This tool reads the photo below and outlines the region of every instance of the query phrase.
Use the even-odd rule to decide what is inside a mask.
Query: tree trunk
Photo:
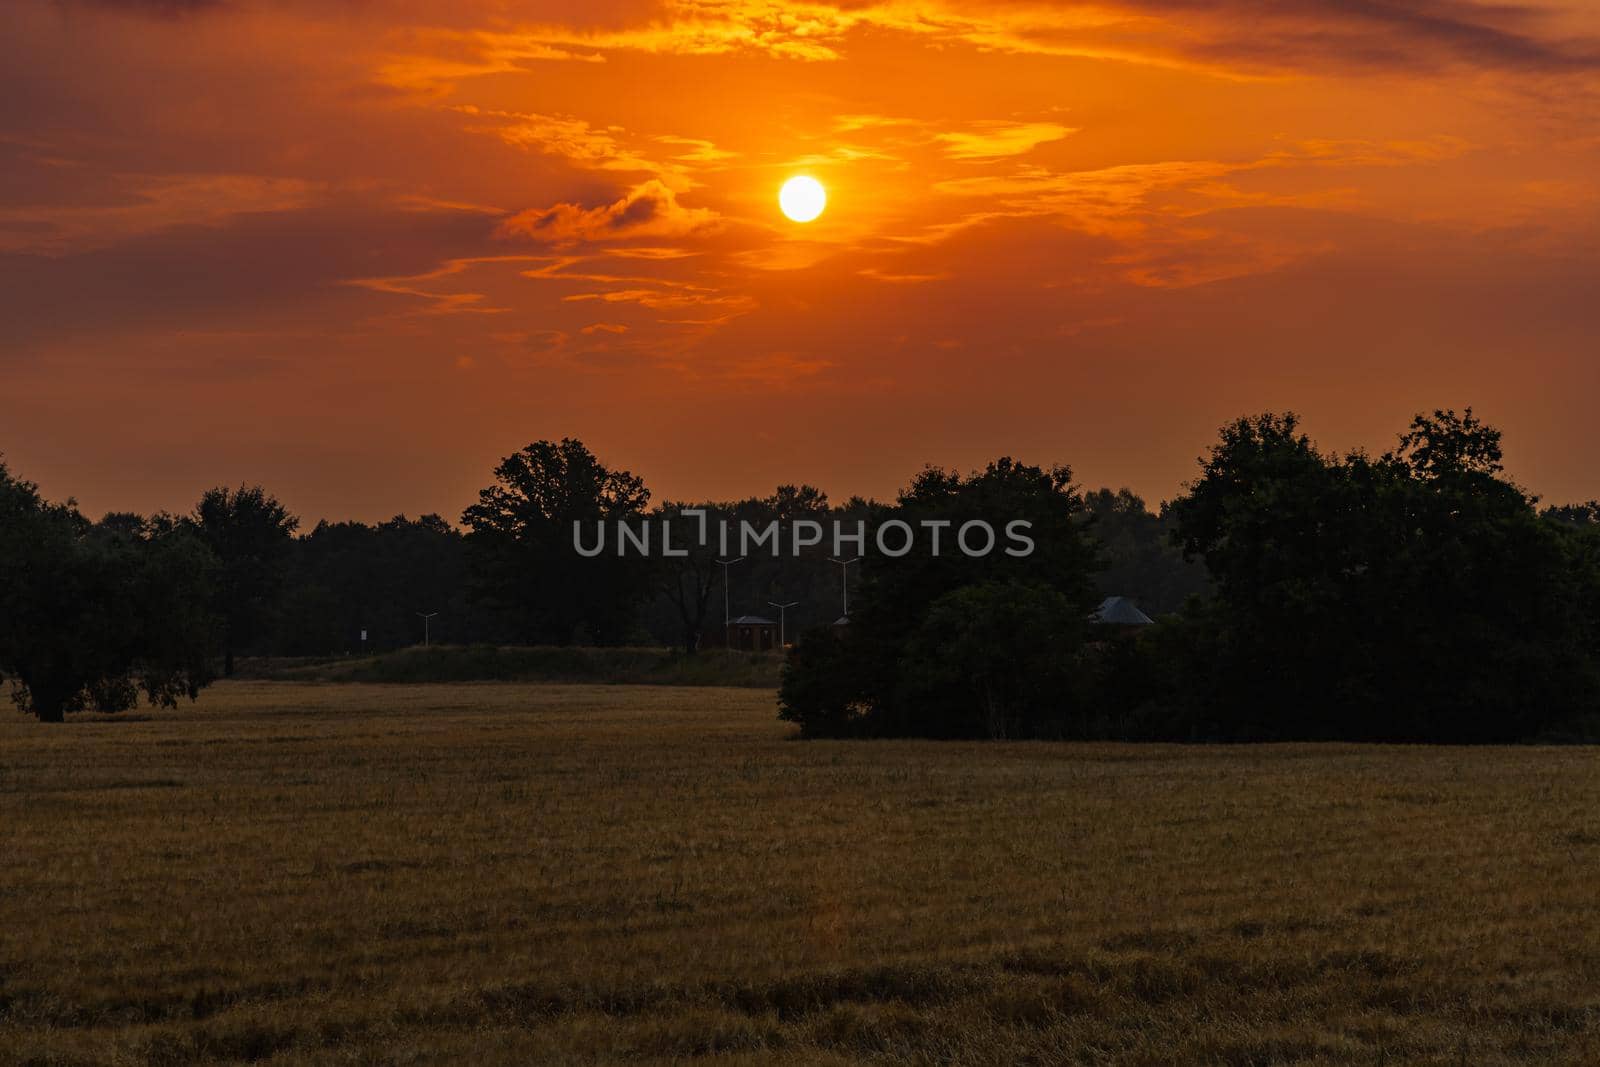
[[[668,588],[668,593],[679,611],[683,637],[683,647],[686,655],[695,656],[703,643],[705,614],[710,585],[695,575],[696,591],[692,599],[684,593],[682,585],[683,575],[680,574]]]
[[[63,723],[67,699],[65,695],[48,688],[41,690],[29,686],[29,693],[32,705],[31,709],[41,723]]]

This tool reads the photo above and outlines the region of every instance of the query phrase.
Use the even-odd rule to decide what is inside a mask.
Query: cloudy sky
[[[461,512],[498,458],[534,439],[579,436],[605,459],[643,475],[660,498],[733,496],[805,479],[833,493],[890,495],[926,462],[967,469],[999,454],[1073,465],[1081,481],[1171,496],[1226,418],[1294,408],[1327,448],[1387,447],[1415,409],[1470,405],[1505,430],[1513,475],[1552,501],[1600,496],[1600,4],[1471,3],[1464,0],[1120,0],[1089,4],[1016,0],[463,0],[12,0],[0,15],[0,447],[13,470],[90,510],[186,508],[208,484],[262,482],[307,518]],[[828,187],[829,210],[804,226],[778,212],[778,185],[803,172]]]

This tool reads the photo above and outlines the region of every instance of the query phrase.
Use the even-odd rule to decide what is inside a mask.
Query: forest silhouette
[[[854,498],[836,505],[812,485],[783,485],[766,498],[653,504],[642,478],[607,466],[579,440],[538,441],[505,458],[458,526],[434,514],[373,524],[323,521],[308,531],[263,487],[211,488],[188,515],[111,513],[94,522],[0,466],[0,666],[18,706],[50,722],[78,709],[125,710],[141,699],[168,706],[234,669],[236,657],[340,656],[384,652],[419,643],[424,614],[435,643],[498,645],[669,645],[686,658],[723,641],[725,618],[785,603],[792,645],[779,696],[780,714],[808,737],[1060,738],[1201,741],[1338,740],[1485,742],[1594,737],[1600,700],[1600,503],[1547,507],[1505,477],[1499,432],[1468,411],[1418,415],[1389,452],[1323,453],[1291,414],[1262,414],[1225,425],[1183,493],[1153,510],[1128,489],[1082,491],[1067,466],[1038,467],[1004,457],[969,475],[927,467],[890,503]],[[572,548],[572,524],[670,517],[693,505],[713,522],[862,524],[1028,520],[1038,550],[1024,557],[914,551],[842,568],[827,547],[720,564],[715,544],[692,545],[683,557],[579,556]],[[1094,609],[1108,594],[1128,598],[1156,621],[1143,627],[1097,623]]]

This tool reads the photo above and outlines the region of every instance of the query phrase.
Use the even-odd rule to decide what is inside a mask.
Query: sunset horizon
[[[7,464],[55,498],[76,497],[88,511],[184,509],[207,485],[264,483],[306,517],[377,520],[399,512],[459,515],[496,461],[535,438],[580,437],[609,462],[642,474],[660,498],[737,497],[804,480],[834,495],[889,497],[926,463],[970,471],[998,455],[1071,465],[1084,485],[1128,486],[1154,502],[1174,496],[1218,426],[1241,414],[1294,409],[1324,448],[1384,450],[1412,412],[1470,405],[1506,432],[1510,476],[1552,502],[1594,497],[1600,253],[1600,13],[1585,4],[1280,5],[1267,15],[1227,3],[693,2],[362,4],[185,0],[64,0],[8,5],[0,202]],[[779,189],[803,175],[827,191],[812,222],[785,217]]]

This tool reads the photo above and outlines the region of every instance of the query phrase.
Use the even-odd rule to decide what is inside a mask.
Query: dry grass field
[[[8,711],[0,720],[0,1062],[33,1064],[255,1062],[318,1064],[676,1062],[711,1056],[723,1063],[1600,1064],[1600,758],[1593,750],[794,742],[775,717],[770,691],[549,685],[374,686],[237,683],[215,686],[195,708],[42,727]]]

